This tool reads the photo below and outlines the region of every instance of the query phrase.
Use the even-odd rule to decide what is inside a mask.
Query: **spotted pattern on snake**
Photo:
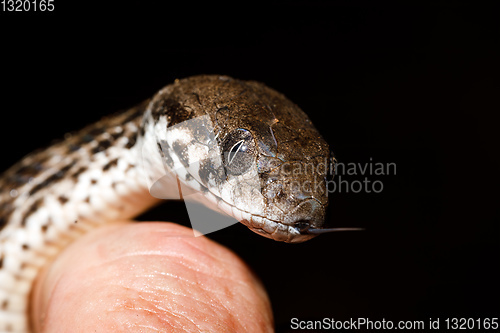
[[[29,332],[28,299],[32,284],[42,266],[55,256],[74,239],[91,229],[118,219],[132,218],[161,201],[151,196],[148,179],[167,170],[174,175],[172,183],[163,185],[166,191],[179,191],[178,182],[201,194],[201,201],[234,217],[255,232],[272,239],[293,243],[308,240],[316,235],[306,230],[319,230],[323,227],[325,211],[328,201],[325,181],[332,162],[329,147],[303,111],[283,95],[259,82],[237,80],[226,76],[202,75],[178,80],[159,91],[156,95],[131,109],[106,118],[75,133],[66,135],[64,140],[28,155],[0,177],[0,332]]]

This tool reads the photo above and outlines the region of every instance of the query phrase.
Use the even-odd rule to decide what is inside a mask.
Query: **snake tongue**
[[[301,234],[320,234],[333,232],[344,231],[357,231],[366,230],[363,228],[323,228],[317,229],[310,227],[309,228],[305,228],[301,230]]]
[[[356,231],[365,230],[362,228],[351,228],[347,227],[337,228],[323,228],[325,213],[325,207],[316,200],[314,199],[308,199],[300,204],[292,213],[291,215],[299,219],[293,224],[302,235],[316,235],[326,233],[342,231]]]

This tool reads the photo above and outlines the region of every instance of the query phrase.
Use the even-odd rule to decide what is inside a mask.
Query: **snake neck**
[[[104,119],[75,133],[66,135],[65,140],[29,155],[0,176],[0,331],[27,331],[28,325],[25,318],[31,286],[40,268],[70,242],[90,229],[109,222],[134,217],[159,201],[150,195],[141,164],[143,141],[148,139],[142,126],[148,100],[136,107],[124,112]]]
[[[54,210],[74,210],[73,215],[68,211],[60,217],[73,220],[89,219],[128,218],[138,214],[149,206],[136,205],[118,204],[122,199],[127,200],[124,194],[147,191],[147,185],[141,176],[141,149],[145,131],[141,127],[148,100],[135,107],[118,115],[106,118],[78,132],[66,135],[65,140],[46,149],[32,153],[4,173],[0,179],[0,228],[15,223],[24,226],[29,226],[33,220],[44,220],[41,216],[37,216],[42,207],[53,206]],[[106,207],[102,209],[104,202]],[[50,227],[50,221],[46,221]]]

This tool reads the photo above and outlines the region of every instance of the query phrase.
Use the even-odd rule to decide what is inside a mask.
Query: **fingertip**
[[[193,230],[173,223],[148,222],[144,223],[120,223],[100,228],[90,232],[70,245],[37,279],[33,293],[32,304],[33,325],[37,332],[87,332],[96,329],[118,332],[129,330],[132,326],[146,331],[150,329],[184,331],[201,328],[218,331],[217,327],[226,327],[232,331],[272,331],[273,319],[268,297],[261,283],[242,260],[229,250],[205,237],[194,237]]]

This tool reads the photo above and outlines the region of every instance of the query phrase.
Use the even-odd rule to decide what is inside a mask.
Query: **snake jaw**
[[[240,221],[243,224],[248,227],[251,231],[267,238],[272,239],[276,241],[281,241],[287,243],[299,243],[304,242],[316,236],[312,234],[302,234],[293,226],[288,225],[275,221],[270,220],[266,218],[258,216],[251,216],[250,221],[245,219]]]

